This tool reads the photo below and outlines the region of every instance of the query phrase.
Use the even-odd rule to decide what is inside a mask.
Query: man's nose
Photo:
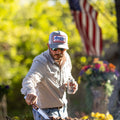
[[[61,50],[59,49],[57,49],[56,53],[61,53]]]

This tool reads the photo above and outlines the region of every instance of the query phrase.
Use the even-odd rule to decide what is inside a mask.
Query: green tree
[[[10,89],[9,93],[7,97],[8,103],[8,113],[11,117],[11,115],[16,115],[20,113],[22,114],[25,107],[25,103],[23,97],[20,92],[22,79],[24,78],[28,71],[31,65],[32,61],[35,56],[39,54],[46,49],[47,49],[47,43],[49,38],[49,34],[53,31],[56,30],[62,30],[66,32],[69,37],[69,41],[70,47],[74,41],[74,47],[79,46],[74,49],[80,50],[79,45],[80,43],[79,36],[73,22],[72,21],[72,17],[68,8],[68,4],[67,3],[63,5],[59,2],[56,2],[55,5],[51,6],[48,4],[48,0],[43,1],[41,0],[32,3],[27,5],[23,5],[21,6],[18,1],[11,1],[7,0],[5,1],[1,1],[0,10],[1,8],[0,20],[2,24],[0,26],[0,52],[0,69],[1,67],[0,76],[0,84],[6,84],[10,85]],[[19,104],[18,101],[22,101]],[[73,53],[73,50],[70,52]],[[77,33],[78,37],[76,35]]]

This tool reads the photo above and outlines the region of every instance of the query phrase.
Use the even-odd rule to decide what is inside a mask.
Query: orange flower
[[[111,63],[109,63],[109,67],[112,71],[113,70],[117,67]]]
[[[94,58],[93,63],[97,63],[95,62],[99,61],[99,58]]]

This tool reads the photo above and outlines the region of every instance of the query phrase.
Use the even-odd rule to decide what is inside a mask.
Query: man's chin
[[[54,56],[54,60],[61,60],[63,58],[61,57],[57,58],[55,57]]]
[[[61,58],[54,58],[54,60],[61,60]]]
[[[59,60],[63,58],[59,56],[54,56],[54,60]]]

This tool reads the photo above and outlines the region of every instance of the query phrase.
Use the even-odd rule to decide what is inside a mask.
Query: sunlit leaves
[[[107,40],[111,41],[112,39],[112,42],[117,42],[117,31],[116,16],[115,5],[114,1],[110,0],[104,1],[106,0],[100,0],[102,1],[97,0],[93,5],[94,7],[98,12],[98,23],[102,30],[102,32],[103,40]],[[113,34],[111,34],[111,33],[112,30],[112,33],[115,33]]]

